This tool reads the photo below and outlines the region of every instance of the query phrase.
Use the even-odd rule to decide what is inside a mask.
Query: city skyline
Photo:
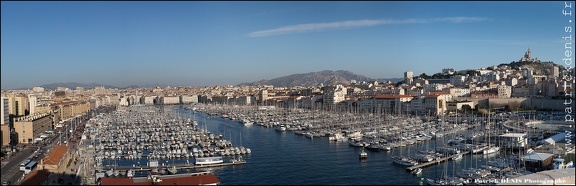
[[[236,84],[274,78],[294,74],[328,70],[347,70],[372,78],[400,78],[406,70],[417,75],[422,73],[433,74],[444,68],[475,69],[519,60],[528,48],[532,49],[533,57],[561,64],[564,52],[563,40],[565,21],[560,11],[564,2],[307,2],[2,2],[2,89],[29,87],[62,82],[99,83],[122,87],[131,85],[160,84],[198,86]]]

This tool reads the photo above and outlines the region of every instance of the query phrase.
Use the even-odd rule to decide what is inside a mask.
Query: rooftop
[[[542,161],[554,156],[554,154],[545,153],[531,152],[533,153],[526,154],[524,157],[524,161],[532,161],[530,162],[538,161]]]
[[[376,99],[389,99],[406,98],[410,98],[415,96],[412,95],[404,95],[388,94],[379,94],[374,97]]]
[[[66,152],[68,152],[68,147],[66,146],[61,145],[54,147],[46,157],[42,159],[42,164],[47,165],[58,165],[58,164]]]
[[[50,174],[51,173],[45,170],[33,170],[35,171],[31,171],[20,183],[20,185],[42,185],[46,179]]]
[[[513,137],[517,138],[521,137],[525,137],[528,135],[525,133],[508,133],[500,135],[500,137]]]

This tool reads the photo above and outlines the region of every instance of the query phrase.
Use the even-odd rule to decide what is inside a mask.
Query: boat
[[[303,135],[306,137],[310,139],[313,139],[314,137],[312,132],[307,132]]]
[[[463,157],[462,153],[459,153],[457,154],[451,158],[453,161],[457,161],[462,159]]]
[[[168,173],[172,174],[176,174],[177,172],[177,170],[175,166],[172,167],[167,169],[168,171]]]
[[[350,140],[348,142],[350,146],[357,147],[364,147],[365,145],[362,141]]]
[[[254,122],[251,121],[247,119],[243,119],[242,121],[241,119],[241,122],[243,125],[249,127],[247,126],[252,126]]]
[[[430,162],[434,160],[435,159],[434,156],[433,156],[429,154],[416,154],[415,157],[418,161],[425,162]]]
[[[366,149],[368,149],[368,150],[377,152],[382,151],[389,151],[390,149],[390,147],[380,144],[376,143],[372,143],[374,144],[371,144],[367,146],[366,145]]]
[[[393,162],[403,166],[414,166],[419,164],[419,163],[415,161],[408,158],[401,157],[395,156],[390,157],[392,158]]]
[[[418,175],[421,174],[423,169],[422,168],[418,168],[413,170],[410,172],[414,175]]]
[[[234,158],[230,160],[230,163],[236,164],[237,163],[243,163],[246,161],[242,159],[242,156],[239,156],[238,159]]]
[[[429,185],[463,185],[463,182],[459,180],[454,179],[442,178],[438,178],[434,179],[428,178],[426,180]]]
[[[379,152],[380,151],[379,144],[375,143],[373,143],[365,147],[367,149],[371,151]]]
[[[135,173],[136,172],[132,169],[128,169],[130,170],[127,170],[126,175],[126,177],[130,177],[128,178],[133,177],[134,177]]]
[[[500,148],[501,147],[493,146],[491,147],[486,148],[481,152],[484,154],[490,154],[494,153],[499,152]]]
[[[217,156],[215,157],[210,157],[196,158],[196,165],[205,165],[216,164],[223,163],[223,160],[221,156]]]
[[[286,131],[286,128],[284,124],[282,124],[277,128],[274,130],[278,131]]]
[[[365,148],[363,148],[359,155],[359,159],[366,159],[367,157],[367,152],[363,149]]]

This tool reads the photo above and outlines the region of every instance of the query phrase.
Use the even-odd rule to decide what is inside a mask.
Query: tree
[[[466,73],[467,74],[470,76],[479,76],[480,74],[480,72],[475,70],[467,70]]]
[[[431,79],[431,76],[430,76],[425,73],[423,73],[418,76],[419,77],[423,79]]]
[[[473,110],[471,106],[469,105],[463,105],[461,108],[462,111],[469,112]]]
[[[474,110],[484,109],[485,107],[479,104],[476,104],[474,108]]]

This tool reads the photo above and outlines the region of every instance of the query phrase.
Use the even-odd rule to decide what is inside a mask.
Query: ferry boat
[[[205,165],[216,164],[223,163],[223,160],[221,156],[216,156],[218,157],[210,157],[196,158],[196,165]]]

